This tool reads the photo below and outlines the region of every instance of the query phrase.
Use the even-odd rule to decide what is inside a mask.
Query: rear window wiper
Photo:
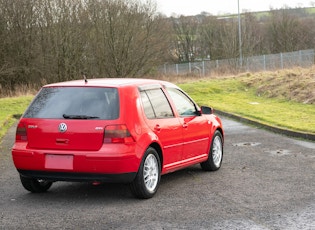
[[[80,115],[73,115],[63,114],[63,117],[66,119],[95,119],[100,118],[96,116]]]

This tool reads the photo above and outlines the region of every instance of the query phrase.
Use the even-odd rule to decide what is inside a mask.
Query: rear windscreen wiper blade
[[[100,118],[96,116],[80,115],[73,115],[63,114],[63,117],[66,119],[95,119]]]

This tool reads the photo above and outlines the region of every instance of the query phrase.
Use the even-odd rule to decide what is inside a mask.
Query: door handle
[[[69,144],[69,139],[58,139],[57,137],[56,142],[56,144]]]
[[[161,129],[161,128],[159,124],[156,124],[156,127],[155,125],[154,130],[159,132]]]
[[[185,122],[182,126],[184,127],[182,128],[188,128],[188,124],[186,123]]]

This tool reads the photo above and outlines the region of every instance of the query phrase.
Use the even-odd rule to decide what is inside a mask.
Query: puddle
[[[270,151],[266,151],[266,152],[271,154],[280,156],[283,155],[287,155],[291,153],[291,151],[290,150],[280,149],[278,150]]]
[[[249,146],[257,146],[261,144],[262,143],[254,142],[243,142],[241,143],[237,143],[232,145],[238,147]]]

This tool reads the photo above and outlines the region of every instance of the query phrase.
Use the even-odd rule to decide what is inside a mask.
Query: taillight
[[[22,124],[18,124],[16,131],[16,141],[27,141],[27,134],[26,127]]]
[[[104,143],[129,143],[134,142],[134,140],[126,126],[127,125],[110,125],[105,127],[104,138]]]

